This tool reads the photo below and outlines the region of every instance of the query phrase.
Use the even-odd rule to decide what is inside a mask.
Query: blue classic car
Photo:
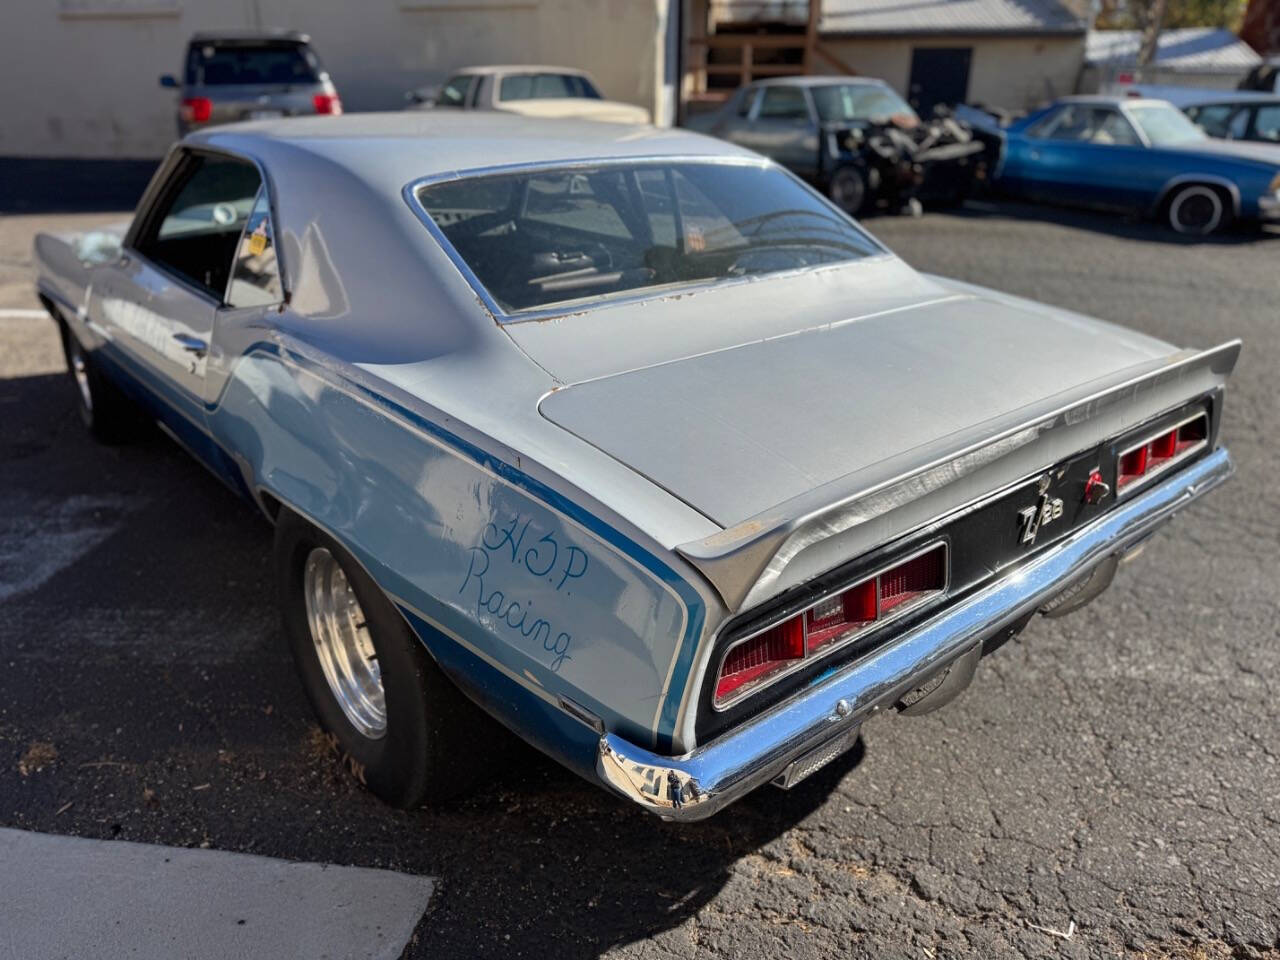
[[[1180,234],[1207,235],[1236,221],[1280,220],[1280,158],[1267,146],[1212,139],[1171,104],[1158,100],[1082,96],[1065,98],[1006,127],[1004,148],[994,180],[1005,193],[1039,201],[1101,208],[1160,218]]]
[[[964,690],[982,657],[1019,632],[1037,612],[1061,616],[1105,590],[1120,560],[1174,514],[1230,476],[1233,464],[1217,439],[1238,340],[1199,353],[1061,310],[915,272],[795,176],[753,153],[699,135],[651,128],[440,111],[250,122],[191,135],[170,151],[124,232],[36,238],[38,296],[60,328],[81,418],[96,437],[116,442],[153,420],[275,525],[275,563],[286,634],[314,709],[372,791],[399,806],[466,790],[467,772],[496,763],[484,711],[575,771],[661,816],[696,820],[768,781],[789,787],[853,744],[861,723],[877,711],[928,712]]]

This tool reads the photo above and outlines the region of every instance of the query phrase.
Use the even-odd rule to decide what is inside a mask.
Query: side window
[[[1228,127],[1234,108],[1231,104],[1214,104],[1190,108],[1186,111],[1189,117],[1196,123],[1210,136],[1220,138],[1228,137]]]
[[[1254,122],[1254,139],[1274,143],[1280,143],[1280,104],[1271,104],[1257,107]]]
[[[235,254],[261,185],[257,169],[249,162],[221,156],[190,154],[176,175],[171,189],[148,218],[144,229],[134,243],[138,252],[159,266],[184,278],[221,302],[225,292]]]
[[[1091,132],[1090,111],[1085,107],[1075,104],[1068,104],[1047,116],[1033,126],[1028,132],[1030,136],[1048,140],[1071,141],[1087,140]]]
[[[758,94],[758,88],[752,87],[748,87],[739,98],[735,114],[739,117],[744,118],[748,116]]]
[[[1140,142],[1129,121],[1117,111],[1106,109],[1094,109],[1092,117],[1092,133],[1090,139],[1093,143],[1108,145],[1137,146]]]
[[[436,100],[435,107],[442,107],[465,108],[467,96],[474,78],[467,74],[461,74],[450,78],[441,88]]]
[[[276,253],[275,239],[266,188],[260,190],[246,224],[234,261],[230,285],[227,292],[227,304],[233,307],[246,307],[275,305],[283,300],[283,290]]]
[[[786,86],[768,86],[763,89],[763,96],[757,117],[763,119],[796,120],[809,120],[809,113],[804,93],[801,88]]]

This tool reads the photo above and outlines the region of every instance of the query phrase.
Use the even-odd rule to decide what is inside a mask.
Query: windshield
[[[1129,113],[1148,138],[1152,146],[1164,146],[1198,142],[1208,139],[1206,133],[1179,110],[1169,104],[1145,104],[1129,106]]]
[[[500,83],[499,98],[502,101],[557,98],[579,98],[600,99],[600,94],[586,77],[575,74],[559,74],[539,73],[537,74],[515,74],[504,76]]]
[[[820,119],[824,122],[861,121],[885,118],[900,114],[916,119],[916,112],[892,89],[874,84],[833,84],[829,85],[817,85],[812,88],[813,97]]]
[[[502,313],[516,313],[659,288],[707,283],[858,259],[882,251],[869,236],[781,169],[752,164],[641,162],[468,178],[424,186],[416,192],[420,204]]]
[[[190,50],[187,73],[187,84],[199,86],[250,84],[261,85],[309,84],[317,82],[318,63],[311,51],[303,45],[274,43],[258,45],[242,44],[225,45],[209,44],[194,46]]]

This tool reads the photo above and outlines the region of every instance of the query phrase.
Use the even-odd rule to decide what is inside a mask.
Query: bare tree
[[[1155,60],[1158,49],[1159,36],[1163,26],[1169,0],[1147,0],[1147,2],[1135,2],[1133,7],[1141,32],[1141,42],[1138,53],[1137,62],[1139,66],[1147,66]]]

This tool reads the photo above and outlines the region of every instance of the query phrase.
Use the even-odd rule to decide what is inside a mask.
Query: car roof
[[[310,43],[309,34],[291,30],[268,28],[264,29],[254,29],[214,31],[202,31],[192,34],[189,44],[228,42],[237,43],[260,41],[282,41],[302,43]]]
[[[1200,106],[1226,104],[1253,104],[1260,103],[1267,104],[1280,103],[1280,94],[1270,93],[1262,91],[1221,91],[1216,95],[1206,94],[1202,96],[1188,99],[1180,105],[1185,106]]]
[[[1058,98],[1054,103],[1079,103],[1118,107],[1126,106],[1155,105],[1170,106],[1169,102],[1160,98],[1146,97],[1136,97],[1095,94],[1093,95],[1076,95]]]
[[[523,73],[534,72],[555,73],[587,76],[586,71],[570,67],[540,64],[510,64],[508,65],[484,65],[464,67],[455,71],[453,75],[470,75],[493,74],[519,72]]]
[[[861,85],[890,86],[887,82],[882,79],[862,76],[816,75],[796,75],[790,76],[770,78],[754,81],[751,86],[802,86],[807,87],[833,85]]]
[[[332,168],[335,164],[381,191],[399,190],[413,180],[505,165],[572,163],[585,160],[670,157],[735,157],[760,159],[757,155],[726,142],[685,130],[574,119],[529,118],[500,112],[427,110],[303,117],[253,121],[221,126],[187,136],[185,143],[225,149],[260,159],[279,176],[294,163]]]

